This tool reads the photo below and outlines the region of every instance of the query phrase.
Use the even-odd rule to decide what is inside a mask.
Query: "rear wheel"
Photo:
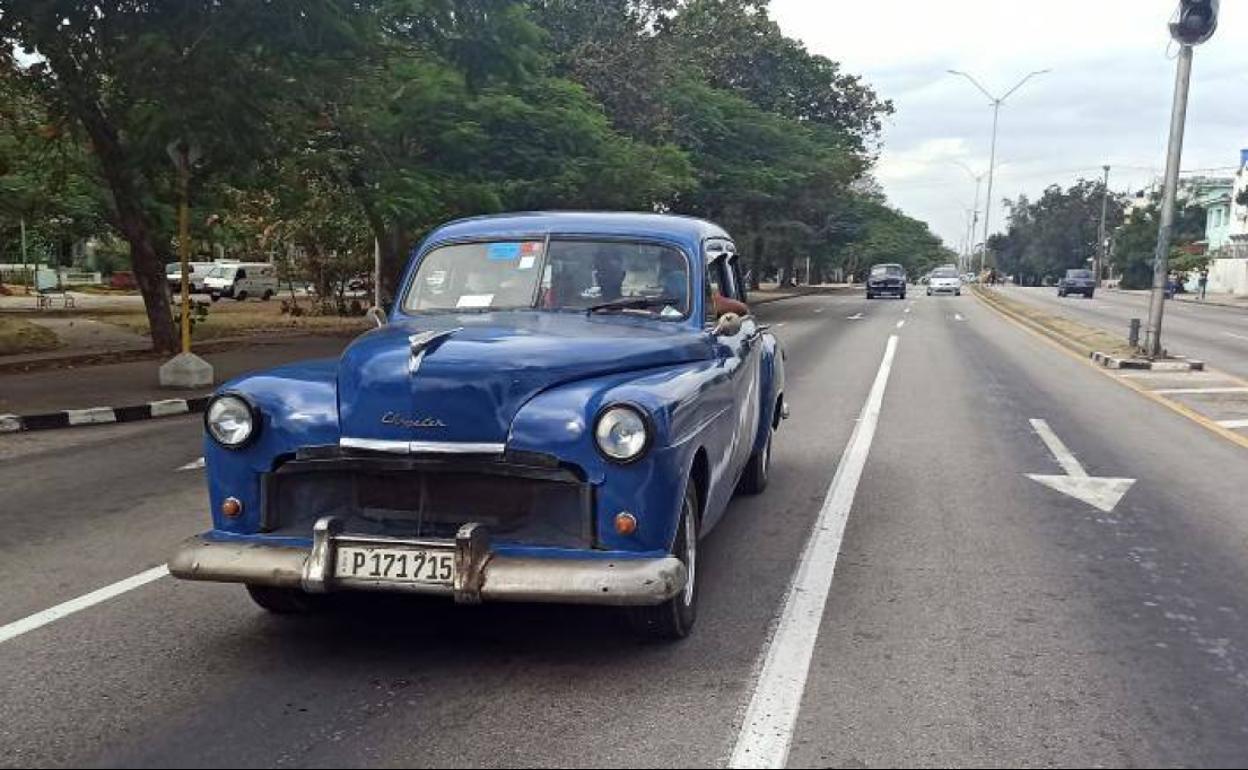
[[[244,290],[245,291],[240,291],[235,294],[235,299],[238,301],[245,301],[248,297],[248,293]]]
[[[667,601],[658,605],[629,608],[628,613],[630,623],[635,631],[644,638],[671,641],[682,639],[688,636],[696,620],[698,589],[697,583],[698,499],[693,479],[687,479],[687,486],[680,514],[680,521],[672,552],[685,566],[687,571],[687,583],[682,591]]]
[[[262,608],[273,614],[288,615],[310,614],[324,609],[327,603],[328,596],[310,594],[298,589],[284,588],[247,584],[246,588],[253,601]]]
[[[261,297],[262,301],[268,301],[274,296],[274,292],[271,290],[266,290]]]

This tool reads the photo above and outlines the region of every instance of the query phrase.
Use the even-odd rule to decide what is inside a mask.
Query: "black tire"
[[[1094,292],[1089,292],[1085,295],[1087,299],[1092,299],[1094,296]]]
[[[211,300],[211,302],[215,303],[219,301],[221,297],[220,295],[216,293],[212,293],[210,296]]]
[[[906,298],[906,294],[907,293],[904,292],[900,293],[898,298],[901,300],[905,300]]]
[[[932,296],[932,292],[930,288],[926,291],[926,295],[928,296]]]
[[[740,481],[738,488],[741,493],[747,495],[756,495],[762,493],[768,485],[772,445],[774,430],[769,427],[766,441],[764,447],[751,455]]]
[[[1067,295],[1064,291],[1059,289],[1058,294],[1058,298],[1063,298]]]
[[[248,294],[245,290],[237,292],[234,296],[234,299],[241,302],[246,300],[248,298]]]
[[[696,621],[698,592],[697,575],[697,544],[699,508],[697,492],[692,477],[687,482],[687,486],[680,514],[680,522],[673,546],[673,552],[685,565],[688,571],[688,582],[685,589],[669,600],[659,605],[628,608],[628,619],[634,631],[644,639],[674,641],[682,639],[689,635]]]
[[[268,612],[280,615],[296,615],[309,614],[323,610],[327,604],[328,596],[310,594],[298,589],[281,588],[248,584],[246,588],[253,601]]]
[[[273,291],[270,290],[266,290],[261,297],[262,301],[269,301],[274,295]]]
[[[874,299],[874,294],[870,292],[866,292],[866,300],[870,300]]]
[[[955,291],[955,296],[960,296],[961,294],[960,289],[956,290]]]

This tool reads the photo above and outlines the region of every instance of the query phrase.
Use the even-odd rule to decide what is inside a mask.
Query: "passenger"
[[[594,270],[597,283],[601,291],[601,299],[605,301],[612,301],[621,298],[623,281],[626,275],[620,254],[614,248],[605,247],[598,250],[594,258]]]

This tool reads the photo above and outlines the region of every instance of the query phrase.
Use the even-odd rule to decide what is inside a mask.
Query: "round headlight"
[[[598,448],[607,458],[619,462],[630,462],[640,457],[648,447],[650,438],[646,421],[636,409],[628,406],[612,406],[602,412],[598,418],[595,428],[595,438]]]
[[[217,442],[228,448],[238,448],[247,443],[255,433],[257,426],[257,417],[248,402],[239,396],[226,394],[218,397],[209,404],[205,417],[205,423],[208,431]]]

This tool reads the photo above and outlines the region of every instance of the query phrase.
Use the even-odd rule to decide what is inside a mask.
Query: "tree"
[[[331,77],[330,58],[340,70],[358,48],[370,16],[346,1],[309,4],[286,0],[263,3],[211,0],[159,3],[10,0],[0,15],[0,32],[6,77],[17,78],[42,99],[59,130],[79,132],[92,157],[94,170],[109,193],[109,220],[129,244],[132,264],[145,305],[155,350],[170,352],[177,349],[164,266],[170,254],[173,202],[172,166],[165,149],[174,141],[193,142],[203,155],[195,174],[197,180],[233,173],[243,177],[254,160],[268,155],[275,141],[268,122],[271,104],[283,101],[301,77]],[[22,61],[11,54],[20,49]]]
[[[1045,278],[1061,275],[1068,269],[1090,267],[1092,258],[1097,254],[1102,201],[1105,189],[1102,181],[1080,180],[1069,188],[1052,185],[1035,202],[1024,195],[1015,200],[1006,200],[1008,228],[1004,235],[990,241],[990,251],[995,257],[996,267],[1026,285],[1038,284]],[[1122,222],[1124,201],[1119,195],[1111,193],[1107,213],[1107,233]]]
[[[1113,235],[1112,263],[1122,277],[1120,285],[1124,288],[1150,288],[1153,283],[1153,270],[1159,225],[1160,193],[1153,193],[1145,205],[1133,208],[1130,214]],[[1203,239],[1206,220],[1205,209],[1182,197],[1177,201],[1170,259],[1175,270],[1198,269],[1201,265],[1199,259],[1193,260],[1186,248]]]

